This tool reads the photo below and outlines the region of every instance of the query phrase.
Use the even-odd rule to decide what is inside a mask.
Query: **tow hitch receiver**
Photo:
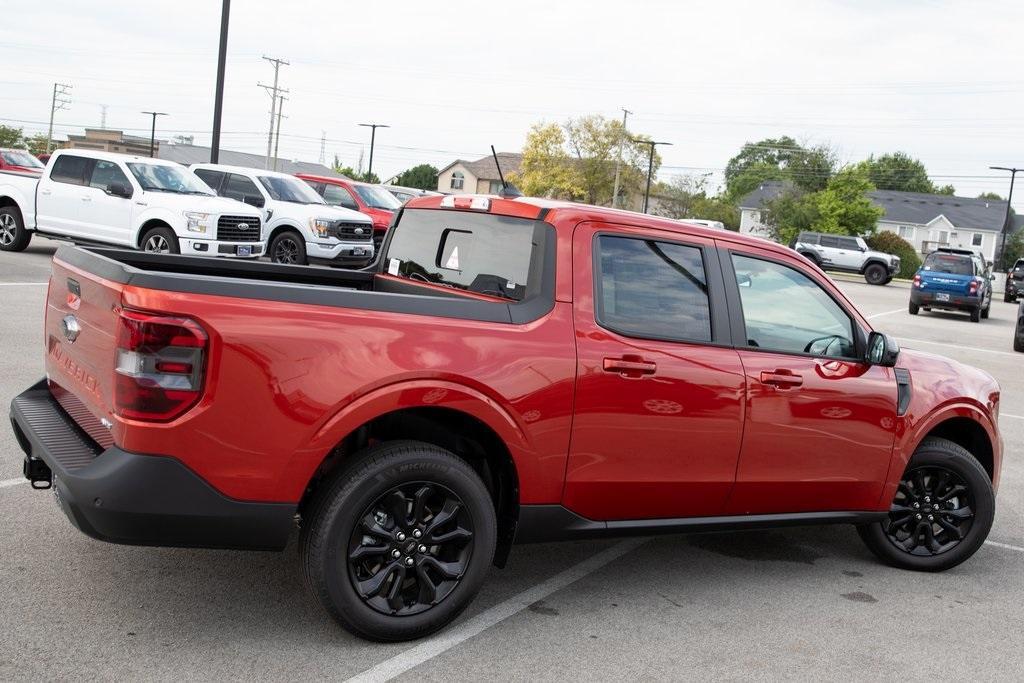
[[[42,459],[26,455],[23,462],[23,473],[25,478],[29,480],[33,488],[43,490],[51,488],[52,484],[52,473],[50,469]]]

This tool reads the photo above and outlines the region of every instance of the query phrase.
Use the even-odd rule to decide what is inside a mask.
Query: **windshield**
[[[127,164],[130,170],[145,191],[152,191],[215,196],[210,188],[186,168],[177,166],[135,162]]]
[[[367,185],[354,185],[356,191],[365,204],[372,208],[384,209],[393,211],[401,207],[401,203],[393,195],[379,187]]]
[[[260,176],[259,180],[273,200],[304,204],[325,204],[324,200],[305,182],[294,178],[283,176]]]
[[[37,159],[28,152],[17,150],[0,151],[0,156],[7,165],[41,169],[45,166]]]
[[[427,282],[516,301],[520,301],[539,290],[544,235],[540,226],[535,221],[489,214],[449,211],[407,210],[393,231],[385,260],[385,273],[421,282]]]
[[[974,275],[972,261],[970,257],[939,253],[934,252],[929,254],[924,263],[924,270],[928,271],[951,274],[962,275]]]

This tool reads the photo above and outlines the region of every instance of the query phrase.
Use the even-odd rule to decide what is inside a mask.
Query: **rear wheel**
[[[170,228],[166,227],[159,227],[148,230],[143,236],[140,242],[142,250],[149,253],[170,254],[176,254],[180,253],[179,244],[176,236]]]
[[[910,315],[918,315],[920,306],[912,302],[908,306],[908,311]]]
[[[308,265],[305,243],[302,237],[296,232],[290,230],[278,234],[272,241],[269,248],[270,258],[275,263],[294,265]]]
[[[965,448],[945,439],[932,437],[925,439],[914,454],[900,482],[887,520],[857,527],[859,534],[871,551],[886,563],[897,567],[921,571],[942,571],[958,565],[976,552],[986,539],[994,519],[995,501],[990,479],[980,463]]]
[[[312,506],[299,543],[308,586],[327,611],[346,629],[361,637],[383,641],[401,641],[425,636],[447,625],[468,605],[482,584],[494,554],[496,541],[496,518],[494,505],[486,486],[469,464],[443,449],[422,442],[406,441],[380,444],[358,454],[325,487]]]
[[[981,318],[984,319],[988,319],[990,315],[991,304],[989,304],[989,305],[982,309],[981,312]]]
[[[24,250],[31,241],[32,233],[25,229],[24,222],[20,210],[15,206],[0,207],[0,251],[19,252]]]
[[[982,315],[982,311],[980,307],[970,310],[970,318],[971,322],[977,323],[981,321]]]
[[[864,276],[867,283],[873,285],[883,285],[886,283],[887,271],[885,267],[876,263],[868,266],[864,272]]]

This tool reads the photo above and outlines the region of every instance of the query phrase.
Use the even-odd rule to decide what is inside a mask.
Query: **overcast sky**
[[[629,128],[674,144],[665,148],[662,175],[719,172],[744,142],[787,134],[806,141],[831,143],[845,162],[900,149],[922,159],[937,184],[953,183],[962,196],[989,190],[1005,195],[1008,181],[987,169],[991,165],[1024,165],[1024,2],[875,0],[660,2],[534,1],[500,2],[383,2],[234,0],[231,15],[222,148],[265,152],[270,99],[256,82],[270,83],[274,70],[260,55],[285,58],[280,84],[289,89],[282,126],[281,157],[317,161],[324,132],[328,163],[336,153],[344,164],[356,165],[361,150],[368,152],[369,130],[356,124],[376,121],[393,127],[378,132],[374,169],[385,177],[423,161],[441,167],[457,158],[482,157],[493,143],[500,151],[519,151],[530,124],[593,113],[619,118],[623,106],[633,111]],[[107,126],[148,135],[149,120],[140,110],[169,111],[159,122],[158,137],[186,133],[207,145],[211,136],[220,0],[130,1],[47,0],[43,2],[9,2],[0,29],[0,123],[25,127],[26,133],[45,131],[54,80],[73,85],[71,107],[56,114],[60,135],[100,124],[102,104],[107,106]],[[1015,207],[1024,210],[1024,188],[1020,188]]]

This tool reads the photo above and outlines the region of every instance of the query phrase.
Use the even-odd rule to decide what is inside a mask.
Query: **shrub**
[[[913,277],[916,272],[920,267],[922,262],[920,256],[916,251],[913,245],[901,238],[895,233],[887,231],[879,231],[865,239],[871,248],[878,251],[899,256],[901,260],[901,268],[896,277],[908,279]]]

